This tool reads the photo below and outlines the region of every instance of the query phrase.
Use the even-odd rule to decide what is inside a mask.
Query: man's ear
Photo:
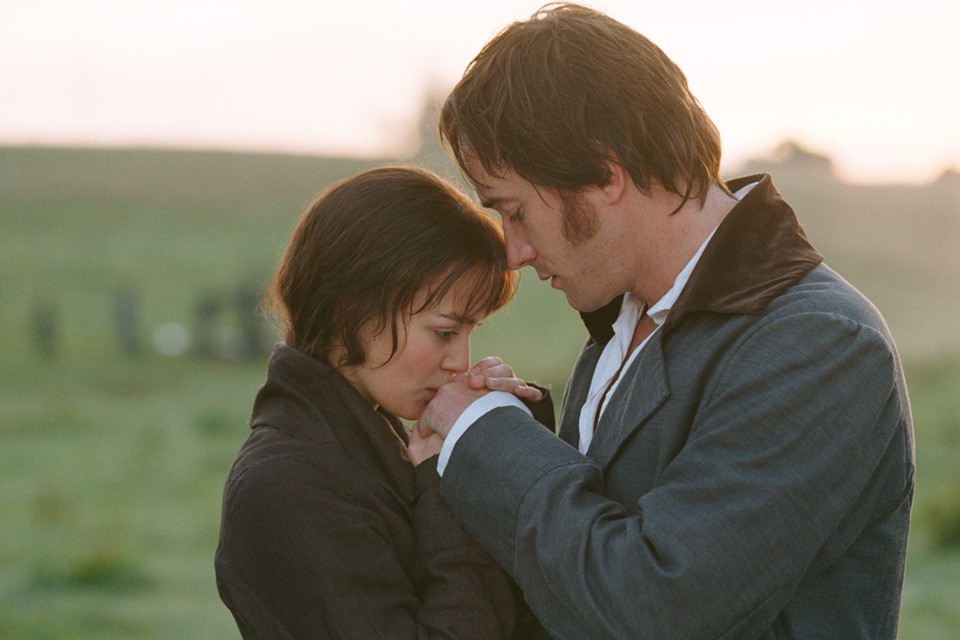
[[[603,193],[607,203],[612,204],[618,203],[626,193],[628,188],[633,182],[630,175],[620,162],[620,157],[614,149],[609,149],[597,142],[595,145],[597,149],[603,151],[603,155],[607,156],[607,182],[600,189]]]
[[[629,186],[633,184],[630,176],[620,162],[618,156],[614,151],[607,149],[605,154],[608,156],[607,165],[607,181],[602,189],[609,204],[616,204],[625,196]]]

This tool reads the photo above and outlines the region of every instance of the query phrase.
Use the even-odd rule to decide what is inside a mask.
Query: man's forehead
[[[477,192],[484,191],[489,191],[503,185],[504,182],[512,182],[520,179],[518,174],[509,167],[503,166],[485,167],[475,155],[468,155],[465,159],[463,168],[467,178]]]
[[[464,172],[463,172],[475,191],[479,195],[489,193],[493,188],[493,176],[486,172],[478,162],[473,162],[464,167]]]
[[[471,175],[470,181],[482,206],[488,208],[493,208],[498,204],[502,203],[506,199],[506,194],[500,192],[495,185],[482,182]]]
[[[478,194],[481,206],[490,209],[497,209],[506,205],[516,202],[516,199],[508,197],[485,196]]]
[[[484,207],[492,208],[496,205],[517,200],[522,194],[526,186],[532,186],[512,170],[507,170],[503,174],[493,175],[487,172],[477,162],[466,175],[481,203]]]

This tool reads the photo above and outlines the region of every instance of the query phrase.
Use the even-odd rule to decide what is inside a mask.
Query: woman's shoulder
[[[333,442],[312,443],[312,447],[266,427],[258,427],[250,437],[257,445],[243,448],[230,470],[223,494],[223,528],[245,539],[258,538],[266,540],[289,536],[292,529],[300,530],[323,531],[323,535],[338,536],[344,527],[354,527],[360,519],[372,526],[381,521],[392,523],[409,516],[408,509],[399,493],[376,468],[359,465]]]
[[[238,453],[229,473],[225,489],[225,499],[242,495],[245,499],[284,500],[289,496],[291,491],[347,491],[350,487],[341,481],[343,470],[350,465],[335,438],[312,438],[305,440],[268,425],[261,425],[254,428]]]

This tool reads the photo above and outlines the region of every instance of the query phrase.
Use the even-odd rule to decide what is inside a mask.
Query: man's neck
[[[680,209],[661,218],[659,229],[656,255],[646,257],[642,276],[630,292],[645,303],[648,307],[657,303],[672,287],[677,277],[705,241],[738,202],[717,184],[711,184],[704,202],[699,199],[688,200]],[[679,205],[679,196],[676,201]]]

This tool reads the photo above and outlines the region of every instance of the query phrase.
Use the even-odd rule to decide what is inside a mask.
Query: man
[[[558,438],[538,425],[507,393],[488,393],[482,385],[510,390],[498,360],[484,360],[473,373],[443,387],[422,415],[417,431],[445,436],[439,466],[442,494],[461,522],[520,584],[532,609],[551,636],[568,639],[895,638],[914,477],[913,433],[906,389],[894,344],[878,311],[858,292],[824,264],[767,175],[721,182],[719,136],[676,66],[648,39],[604,15],[575,5],[554,5],[503,31],[480,52],[444,105],[439,129],[483,202],[501,215],[511,267],[531,266],[581,312],[590,336],[566,389]],[[731,90],[752,79],[731,77]]]

